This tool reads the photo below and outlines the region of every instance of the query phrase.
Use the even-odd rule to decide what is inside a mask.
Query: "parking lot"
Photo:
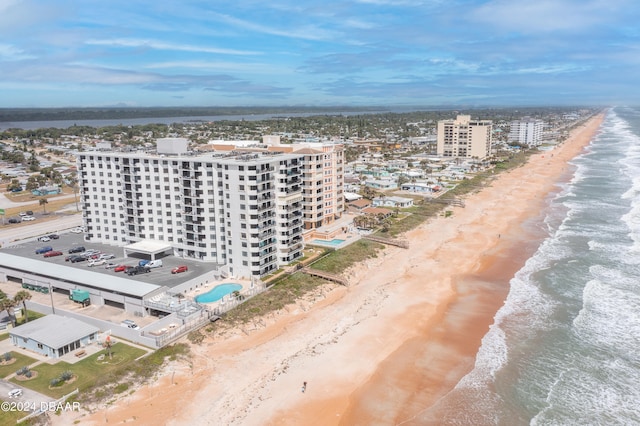
[[[137,275],[129,276],[123,272],[114,272],[114,268],[106,269],[104,265],[90,266],[88,261],[73,263],[65,260],[69,255],[69,250],[75,247],[81,246],[88,250],[92,249],[104,253],[113,254],[115,258],[106,261],[115,265],[136,266],[141,259],[150,259],[141,254],[138,258],[130,257],[124,258],[124,248],[100,244],[92,243],[84,241],[83,234],[77,234],[67,231],[56,234],[60,237],[46,242],[39,242],[36,236],[23,240],[18,244],[3,248],[4,252],[15,255],[38,259],[44,262],[64,265],[70,268],[82,269],[104,274],[112,275],[137,281],[150,283],[171,288],[205,273],[212,269],[213,265],[175,257],[170,255],[162,258],[163,267],[151,268],[150,273],[142,273]],[[53,250],[63,252],[62,256],[46,257],[42,254],[35,254],[36,250],[49,245]],[[180,265],[188,266],[188,271],[172,275],[171,270]]]

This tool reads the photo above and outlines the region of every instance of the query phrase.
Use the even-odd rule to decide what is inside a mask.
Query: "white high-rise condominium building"
[[[120,246],[144,240],[153,240],[170,244],[175,256],[191,258],[215,264],[219,270],[238,277],[263,276],[302,256],[302,168],[303,156],[296,154],[251,153],[237,154],[194,154],[186,151],[186,142],[160,140],[157,153],[139,152],[83,152],[77,158],[86,240]]]
[[[438,122],[437,133],[437,154],[444,157],[465,158],[472,158],[483,159],[491,154],[492,138],[492,121],[488,120],[471,120],[470,115],[458,115],[456,119],[444,120]]]
[[[530,118],[526,118],[521,120],[512,121],[510,125],[510,130],[508,139],[510,143],[516,143],[528,146],[537,146],[541,144],[544,125],[544,121]]]
[[[282,152],[303,155],[303,163],[302,186],[303,190],[303,219],[305,232],[329,225],[341,217],[344,210],[344,145],[340,144],[316,142],[289,144],[281,144],[279,135],[267,135],[263,137],[262,145],[254,144],[247,146],[236,141],[223,141],[210,144],[218,152],[242,149],[247,151],[264,152]],[[312,233],[306,232],[311,237]]]

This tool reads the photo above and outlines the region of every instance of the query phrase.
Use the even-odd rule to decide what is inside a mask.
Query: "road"
[[[0,244],[3,247],[19,244],[21,240],[28,240],[36,237],[42,235],[65,232],[70,229],[82,225],[82,217],[79,213],[72,215],[60,215],[62,216],[51,215],[45,220],[41,221],[37,220],[31,222],[20,226],[6,225],[0,228]]]

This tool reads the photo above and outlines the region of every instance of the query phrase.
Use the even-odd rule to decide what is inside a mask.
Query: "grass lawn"
[[[27,309],[28,320],[31,321],[45,316],[45,315],[34,311],[28,310]],[[25,318],[23,317],[16,321],[16,326],[17,326],[25,324]]]
[[[0,341],[4,340],[9,339],[10,336],[8,332],[6,333],[0,334]]]
[[[117,342],[112,348],[112,361],[110,361],[105,349],[74,364],[59,362],[53,365],[47,364],[41,364],[31,370],[38,373],[37,377],[26,381],[19,381],[14,378],[10,381],[54,398],[58,398],[78,388],[82,391],[94,385],[99,378],[106,376],[118,369],[124,364],[131,363],[138,357],[146,353],[144,350],[129,346],[121,342]],[[76,379],[70,383],[66,383],[50,389],[50,381],[56,378],[66,371],[72,372]],[[98,361],[98,356],[105,354],[103,361]],[[13,367],[12,372],[18,369]]]
[[[7,365],[0,365],[0,377],[4,378],[10,374],[14,373],[21,368],[29,365],[36,362],[37,360],[28,356],[12,351],[11,355],[17,360],[11,364]],[[1,356],[4,354],[0,354],[0,358]]]
[[[368,240],[362,239],[344,248],[332,252],[328,255],[315,262],[310,265],[311,268],[321,270],[332,273],[339,274],[352,265],[367,259],[377,257],[377,252],[385,247],[384,245]]]
[[[0,424],[5,425],[16,425],[18,420],[24,417],[30,413],[21,411],[0,410]],[[1,401],[13,402],[17,402],[17,400],[12,400],[7,398],[6,400],[0,400]],[[23,425],[33,424],[28,421],[21,423]]]

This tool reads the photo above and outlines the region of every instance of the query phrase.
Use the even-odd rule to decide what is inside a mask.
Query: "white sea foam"
[[[576,172],[569,183],[559,187],[545,219],[550,235],[511,281],[511,289],[503,307],[496,314],[494,324],[483,339],[473,370],[460,381],[455,390],[475,395],[472,409],[491,410],[500,416],[493,424],[575,425],[590,424],[640,424],[640,411],[637,407],[640,396],[640,288],[638,281],[640,269],[640,114],[639,108],[631,118],[628,110],[610,112],[588,151],[573,160]],[[514,412],[518,412],[520,422],[508,422]]]
[[[599,266],[595,266],[589,269],[595,278],[587,283],[583,291],[583,306],[573,323],[574,332],[578,337],[595,345],[601,350],[605,350],[623,357],[634,357],[640,342],[640,295],[637,291],[636,277],[627,277],[620,271]]]

